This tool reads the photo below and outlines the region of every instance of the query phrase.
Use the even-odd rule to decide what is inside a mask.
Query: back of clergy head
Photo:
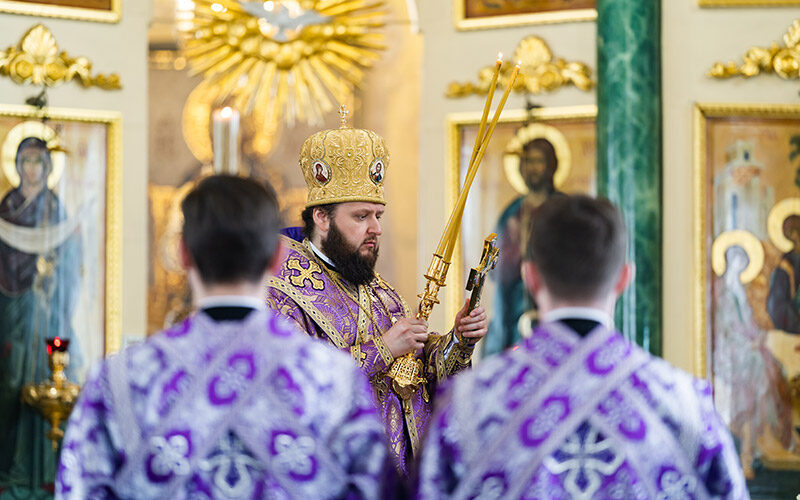
[[[339,109],[342,116],[341,128],[321,131],[310,136],[304,143],[301,149],[299,162],[308,190],[306,208],[323,205],[355,201],[385,204],[384,193],[384,181],[389,162],[389,154],[382,137],[370,130],[350,128],[347,124],[346,119],[347,109]]]
[[[181,204],[184,221],[182,236],[182,252],[184,263],[190,271],[190,283],[195,272],[203,285],[224,285],[240,283],[260,284],[269,268],[279,259],[279,243],[280,213],[276,195],[270,184],[261,184],[251,179],[228,175],[214,175],[202,179],[187,195]]]
[[[613,310],[614,303],[632,277],[633,269],[631,264],[626,264],[627,233],[623,219],[619,211],[611,202],[582,195],[557,195],[550,198],[537,208],[530,218],[530,230],[524,248],[523,276],[529,290],[536,299],[542,313],[557,307],[574,306],[586,306]]]

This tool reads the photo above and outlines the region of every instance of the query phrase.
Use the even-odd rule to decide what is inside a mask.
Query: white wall
[[[50,107],[119,111],[122,115],[123,139],[123,173],[122,177],[123,237],[122,302],[122,336],[144,336],[146,324],[145,308],[147,269],[147,201],[146,194],[147,172],[147,25],[150,19],[151,2],[139,0],[122,1],[122,20],[114,24],[69,20],[0,13],[0,48],[15,46],[28,29],[38,23],[43,24],[52,31],[61,50],[66,50],[72,57],[83,56],[92,61],[94,73],[119,73],[123,87],[122,91],[106,91],[96,88],[85,89],[75,82],[66,83],[48,91]],[[23,104],[26,98],[39,92],[34,86],[18,86],[8,78],[0,78],[0,101],[4,104]]]

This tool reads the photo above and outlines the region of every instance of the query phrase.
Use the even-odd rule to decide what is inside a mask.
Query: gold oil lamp
[[[80,392],[80,386],[67,380],[65,370],[69,363],[69,355],[67,351],[70,340],[55,337],[46,339],[49,366],[51,370],[51,377],[43,382],[25,385],[22,390],[21,397],[23,402],[37,410],[52,425],[46,435],[51,441],[54,452],[58,450],[58,445],[64,434],[59,424],[67,419]]]

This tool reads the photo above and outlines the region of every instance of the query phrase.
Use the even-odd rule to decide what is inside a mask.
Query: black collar
[[[246,306],[213,306],[211,307],[204,308],[200,310],[209,316],[213,320],[217,322],[222,321],[240,321],[246,318],[251,312],[255,311],[254,308]]]
[[[566,318],[559,321],[577,333],[579,336],[584,337],[597,327],[600,323],[593,320],[582,318]]]

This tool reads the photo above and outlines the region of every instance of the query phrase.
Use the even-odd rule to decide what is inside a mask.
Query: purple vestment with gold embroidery
[[[438,381],[469,366],[473,347],[464,343],[455,342],[452,332],[439,336],[431,336],[424,349],[419,350],[415,356],[423,362],[426,383],[408,400],[401,400],[391,387],[391,380],[385,376],[394,359],[381,336],[396,320],[413,315],[407,305],[394,289],[379,276],[367,285],[357,287],[345,282],[341,276],[322,262],[305,243],[284,237],[283,241],[290,249],[280,268],[270,280],[267,299],[268,305],[294,321],[311,336],[324,339],[353,357],[370,380],[377,397],[379,410],[384,421],[391,448],[399,470],[406,475],[413,450],[417,449],[422,431],[429,420],[432,394]]]
[[[615,332],[599,325],[583,339],[562,323],[549,323],[539,328],[516,349],[487,360],[473,371],[458,377],[438,396],[436,410],[427,434],[419,472],[418,499],[670,499],[749,498],[731,437],[715,411],[708,383],[694,379],[634,345]]]
[[[368,382],[350,359],[311,339],[271,311],[253,311],[244,320],[216,322],[201,312],[175,328],[158,334],[104,361],[89,378],[70,419],[63,445],[56,492],[56,498],[131,498],[144,499],[269,498],[292,499],[325,498],[384,498],[384,488],[394,487],[394,471]]]

